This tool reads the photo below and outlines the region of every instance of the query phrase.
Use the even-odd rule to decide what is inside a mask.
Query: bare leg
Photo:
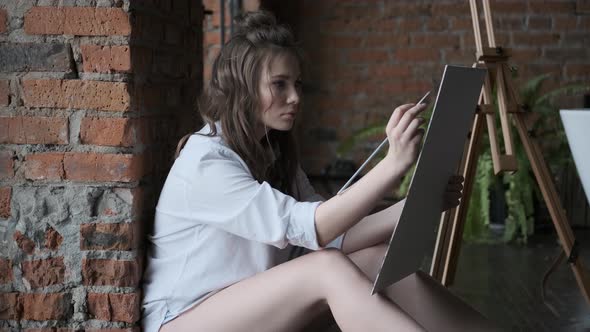
[[[406,312],[429,331],[498,331],[497,327],[435,280],[425,273],[420,271],[411,275],[389,287],[384,291],[384,295],[397,304]],[[357,251],[349,255],[350,259],[366,274],[369,279],[374,281],[386,250],[387,246],[383,244]]]
[[[342,331],[417,331],[422,329],[415,321],[384,296],[370,296],[371,283],[350,259],[339,251],[327,249],[311,253],[278,266],[237,283],[221,291],[162,327],[161,332],[175,331],[294,331],[298,330],[321,312],[321,308],[328,305]]]

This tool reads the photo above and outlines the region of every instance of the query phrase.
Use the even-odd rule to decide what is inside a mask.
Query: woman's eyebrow
[[[276,78],[287,79],[291,78],[291,76],[287,74],[276,74],[278,75],[273,75],[272,78]],[[297,76],[297,80],[298,79],[301,77]]]

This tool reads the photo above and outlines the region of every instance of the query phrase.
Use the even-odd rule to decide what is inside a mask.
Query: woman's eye
[[[299,89],[301,89],[303,85],[303,82],[301,80],[297,80],[296,82],[295,80],[295,87]]]
[[[274,86],[278,88],[281,89],[285,88],[286,85],[284,81],[274,81],[273,83],[273,87]]]

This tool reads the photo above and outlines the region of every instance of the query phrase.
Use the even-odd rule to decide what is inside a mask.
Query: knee
[[[349,255],[349,256],[356,266],[363,271],[366,276],[371,280],[375,280],[375,279],[383,261],[384,256],[386,253],[388,245],[384,244],[380,244],[371,247],[360,250]]]

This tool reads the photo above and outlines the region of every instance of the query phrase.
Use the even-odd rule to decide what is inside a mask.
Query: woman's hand
[[[424,123],[424,119],[417,116],[426,108],[426,104],[405,104],[396,108],[390,118],[386,127],[386,132],[389,143],[389,150],[386,159],[389,159],[396,169],[401,174],[407,172],[417,159],[419,147],[424,131],[420,126]]]
[[[449,180],[444,196],[443,211],[447,211],[448,210],[456,207],[460,204],[460,200],[462,197],[463,184],[464,180],[463,176],[459,175],[453,175]]]

